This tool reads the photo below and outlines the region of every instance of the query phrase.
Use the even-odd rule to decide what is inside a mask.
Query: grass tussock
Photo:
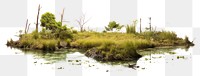
[[[43,46],[42,49],[45,50],[54,50],[52,51],[56,50],[58,42],[58,40],[46,40],[42,41]]]
[[[136,26],[134,25],[127,25],[126,28],[126,33],[131,33],[135,34],[136,32]]]

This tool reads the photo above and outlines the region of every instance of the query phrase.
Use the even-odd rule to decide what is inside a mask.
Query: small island
[[[193,41],[189,41],[188,37],[182,38],[177,37],[176,33],[168,31],[162,30],[164,31],[157,31],[150,26],[144,31],[141,30],[141,25],[140,28],[140,32],[136,32],[136,27],[137,21],[134,21],[133,24],[127,25],[121,25],[118,23],[114,21],[109,22],[104,31],[100,32],[98,32],[91,30],[85,30],[83,26],[84,26],[85,22],[82,22],[82,20],[76,22],[78,22],[80,26],[80,31],[75,30],[72,28],[62,24],[62,18],[60,22],[56,22],[54,14],[50,13],[51,12],[47,12],[42,15],[40,21],[42,29],[41,31],[38,31],[38,19],[36,25],[36,29],[32,33],[28,33],[27,31],[28,25],[26,25],[26,29],[24,34],[20,34],[19,36],[19,40],[15,41],[11,40],[7,41],[7,46],[24,49],[31,49],[47,51],[51,51],[53,52],[62,49],[83,49],[83,52],[84,50],[86,56],[91,57],[98,60],[104,61],[125,60],[132,60],[140,57],[142,56],[137,53],[137,50],[159,47],[168,46],[184,46],[188,47],[190,46],[194,46]],[[124,27],[126,28],[126,32],[118,32]]]

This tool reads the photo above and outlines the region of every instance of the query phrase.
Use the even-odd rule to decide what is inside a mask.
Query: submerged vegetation
[[[13,47],[27,49],[37,49],[47,51],[53,51],[66,48],[71,48],[84,49],[85,51],[85,55],[99,60],[110,60],[108,61],[115,60],[132,60],[141,56],[137,52],[137,50],[151,48],[163,46],[194,46],[193,42],[188,41],[190,40],[186,36],[185,39],[179,38],[174,32],[166,31],[149,31],[139,32],[141,33],[136,32],[136,21],[131,25],[127,25],[126,28],[126,33],[119,32],[115,32],[112,30],[116,30],[119,31],[124,26],[112,21],[110,22],[103,33],[97,32],[81,31],[79,32],[70,28],[66,26],[68,25],[62,25],[62,21],[60,22],[56,22],[54,14],[48,12],[44,14],[43,14],[41,18],[41,23],[42,31],[38,32],[34,31],[31,33],[20,34],[19,39],[20,40],[15,41],[11,40],[7,41],[7,45]],[[105,32],[107,31],[112,31],[110,32]]]

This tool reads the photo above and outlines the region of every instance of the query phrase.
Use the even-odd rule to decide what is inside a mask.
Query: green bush
[[[107,31],[113,31],[115,29],[118,31],[120,31],[123,26],[124,25],[121,25],[115,22],[116,21],[112,21],[110,22],[109,23],[107,27],[105,27],[106,32]]]

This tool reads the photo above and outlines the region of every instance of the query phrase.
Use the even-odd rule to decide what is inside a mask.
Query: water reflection
[[[187,59],[187,58],[183,56],[179,56],[178,54],[182,52],[187,52],[189,51],[184,48],[186,47],[179,46],[177,47],[165,47],[153,48],[143,50],[139,50],[138,53],[144,56],[138,59],[139,60],[129,61],[117,61],[107,62],[97,61],[91,58],[86,57],[83,53],[78,50],[72,49],[58,51],[52,52],[44,52],[40,50],[21,50],[25,53],[24,54],[30,55],[29,54],[33,55],[34,59],[43,59],[46,61],[40,64],[50,64],[59,63],[59,62],[63,63],[67,62],[68,65],[76,65],[81,66],[85,65],[89,68],[93,67],[97,66],[97,68],[100,68],[96,65],[102,64],[100,65],[106,65],[111,67],[114,66],[120,66],[126,68],[131,68],[136,70],[137,69],[141,69],[145,70],[146,67],[141,67],[143,66],[147,66],[147,64],[163,62],[164,59],[165,61],[165,56],[168,55],[177,55],[177,59]],[[62,67],[58,67],[58,69],[65,69]],[[38,61],[34,61],[33,63],[38,63]],[[170,59],[173,60],[175,59]]]
[[[28,60],[27,65],[28,63],[28,75],[30,76],[34,76],[42,74],[44,75],[48,74],[46,72],[52,72],[48,75],[51,76],[55,76],[74,75],[80,74],[82,76],[92,76],[97,74],[107,76],[115,75],[119,73],[122,75],[130,76],[134,75],[141,76],[145,76],[152,72],[151,75],[164,76],[166,76],[162,74],[165,74],[166,70],[166,66],[171,67],[168,65],[173,65],[176,63],[187,62],[191,60],[191,52],[192,54],[190,47],[189,49],[181,46],[177,46],[179,47],[165,47],[153,48],[142,50],[138,50],[138,53],[142,55],[142,57],[137,60],[131,61],[119,61],[107,62],[97,61],[91,58],[86,57],[83,50],[72,49],[68,49],[52,52],[37,50],[28,50],[18,49],[6,47],[4,48],[6,49],[15,55],[23,55],[27,56]],[[161,74],[156,74],[157,71],[161,72],[159,73]],[[90,72],[94,72],[96,74],[94,74]],[[178,65],[180,64],[175,64]],[[39,72],[40,74],[37,73]]]
[[[137,65],[135,65],[140,67],[136,69],[138,73],[138,76],[143,76],[147,75],[156,76],[165,76],[166,73],[172,73],[172,74],[180,73],[180,71],[177,71],[174,73],[175,71],[173,70],[174,71],[170,70],[173,69],[180,70],[184,68],[180,68],[174,67],[172,66],[179,66],[184,67],[193,64],[189,64],[192,63],[192,51],[190,47],[189,49],[182,46],[177,46],[179,47],[164,47],[152,49],[139,50],[141,51],[137,52],[144,56],[142,57],[137,61]],[[188,71],[191,70],[189,67]],[[183,64],[183,65],[180,64],[184,63]],[[187,65],[184,64],[186,63]]]

